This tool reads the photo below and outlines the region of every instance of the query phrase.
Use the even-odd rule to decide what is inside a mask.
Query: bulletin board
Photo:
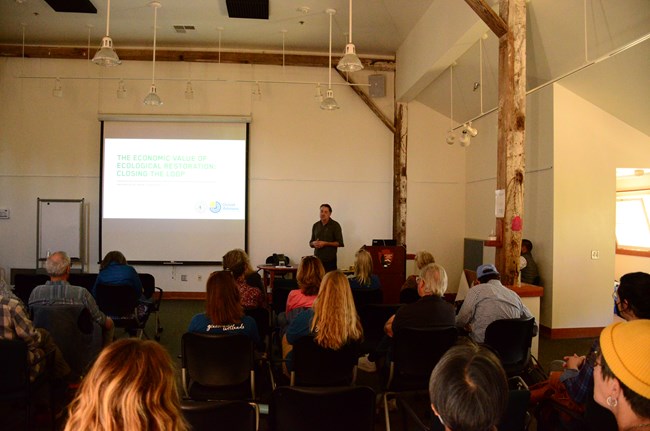
[[[83,272],[84,258],[84,199],[45,199],[37,198],[37,267],[46,260],[50,253],[57,251],[65,251],[74,263],[79,263]]]

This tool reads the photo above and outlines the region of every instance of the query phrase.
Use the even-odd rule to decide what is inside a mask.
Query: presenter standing
[[[313,225],[310,243],[310,247],[314,248],[314,255],[320,259],[326,272],[332,271],[337,269],[337,248],[344,246],[341,225],[331,218],[332,209],[330,205],[325,203],[320,206],[320,220]]]

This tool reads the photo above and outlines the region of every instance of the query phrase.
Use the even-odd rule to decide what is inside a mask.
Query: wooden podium
[[[363,248],[371,254],[373,263],[373,273],[379,276],[383,293],[383,302],[387,304],[395,304],[399,303],[399,298],[400,290],[406,278],[406,248],[403,246],[364,246]]]

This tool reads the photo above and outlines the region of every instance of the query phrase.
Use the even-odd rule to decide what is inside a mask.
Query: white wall
[[[604,326],[611,322],[612,287],[615,276],[615,196],[616,184],[615,171],[617,167],[650,166],[650,138],[559,85],[554,84],[554,184],[553,294],[552,327],[557,328],[590,327]],[[599,250],[600,260],[591,260],[591,250]]]
[[[465,188],[464,149],[458,146],[448,146],[445,141],[445,127],[450,120],[415,100],[408,104],[408,161],[407,172],[408,186],[406,241],[409,252],[414,253],[420,250],[428,250],[433,254],[437,262],[445,268],[449,276],[448,292],[457,292],[463,261],[463,246],[465,210],[464,200]]]
[[[97,271],[98,245],[100,124],[98,113],[182,115],[251,115],[249,159],[249,251],[253,263],[261,263],[272,252],[283,252],[295,260],[312,252],[308,245],[311,225],[318,219],[318,206],[327,201],[334,207],[333,217],[342,224],[346,247],[339,251],[339,266],[350,266],[357,248],[377,237],[390,237],[392,233],[392,134],[350,88],[334,86],[335,97],[342,109],[334,112],[322,111],[314,97],[315,85],[261,84],[262,100],[251,102],[251,83],[202,82],[198,79],[255,79],[262,80],[327,81],[327,69],[240,65],[157,62],[158,93],[165,104],[158,108],[144,107],[141,102],[149,89],[150,62],[128,62],[117,68],[104,70],[80,60],[19,59],[2,58],[0,62],[0,199],[0,207],[11,209],[11,220],[0,220],[0,268],[34,268],[36,252],[36,199],[85,198],[90,211],[89,230],[90,271]],[[139,271],[154,273],[159,285],[168,291],[202,291],[204,286],[197,276],[210,274],[214,267],[138,267]],[[76,77],[62,80],[64,98],[52,97],[53,79],[16,78],[20,75]],[[377,102],[391,116],[393,74],[385,73],[389,96]],[[126,79],[127,99],[116,99],[117,79],[97,81],[98,76]],[[186,79],[192,77],[195,100],[186,100],[184,96]],[[188,275],[188,282],[180,282],[180,275]],[[342,83],[342,79],[333,73],[334,82]]]

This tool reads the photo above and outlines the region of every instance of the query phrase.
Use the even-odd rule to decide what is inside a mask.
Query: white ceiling
[[[222,28],[222,49],[281,52],[284,32],[286,52],[326,53],[328,48],[328,15],[323,11],[327,8],[337,9],[333,26],[333,52],[342,53],[346,42],[348,29],[348,0],[270,0],[270,20],[230,19],[225,0],[160,0],[162,5],[158,12],[158,46],[164,48],[217,49],[219,36],[218,27]],[[562,75],[650,33],[650,0],[586,0],[575,0],[529,0],[527,4],[527,80],[529,89]],[[650,41],[646,41],[628,51],[579,72],[561,81],[569,89],[650,136]],[[25,41],[27,45],[87,46],[90,33],[90,45],[98,48],[106,26],[106,0],[91,0],[98,10],[97,14],[56,13],[44,0],[1,0],[0,5],[0,44],[21,44],[24,23]],[[432,3],[463,0],[353,0],[353,40],[360,56],[387,56],[392,58],[410,31]],[[112,0],[110,32],[119,55],[120,47],[151,47],[153,35],[153,12],[148,0]],[[473,91],[474,82],[479,81],[479,46],[478,41],[458,59],[454,74],[454,120],[465,121],[480,113],[480,91]],[[491,35],[483,44],[483,112],[496,105],[497,87],[497,39]],[[416,98],[421,102],[449,116],[449,72],[444,72]],[[193,25],[196,29],[183,34],[175,32],[173,25]],[[298,9],[309,8],[306,13]]]
[[[222,27],[222,48],[230,50],[248,49],[282,51],[282,30],[286,30],[285,43],[286,51],[328,52],[329,18],[324,9],[333,8],[337,11],[333,18],[333,50],[340,53],[344,49],[348,32],[349,0],[269,0],[269,20],[241,19],[229,18],[225,0],[159,0],[162,6],[158,11],[158,29],[157,42],[160,47],[172,47],[217,48],[219,35],[218,27]],[[0,5],[0,43],[22,43],[22,23],[26,24],[26,44],[86,46],[88,39],[88,26],[91,25],[91,46],[99,46],[106,29],[107,0],[90,0],[98,10],[98,14],[57,13],[43,0],[1,0]],[[434,0],[353,0],[353,38],[359,54],[394,56],[397,49],[413,26]],[[149,5],[149,0],[111,0],[110,33],[119,55],[119,47],[132,47],[151,46],[153,37],[153,10]],[[196,30],[182,34],[175,31],[173,25],[195,26]],[[307,7],[306,13],[297,9]]]

